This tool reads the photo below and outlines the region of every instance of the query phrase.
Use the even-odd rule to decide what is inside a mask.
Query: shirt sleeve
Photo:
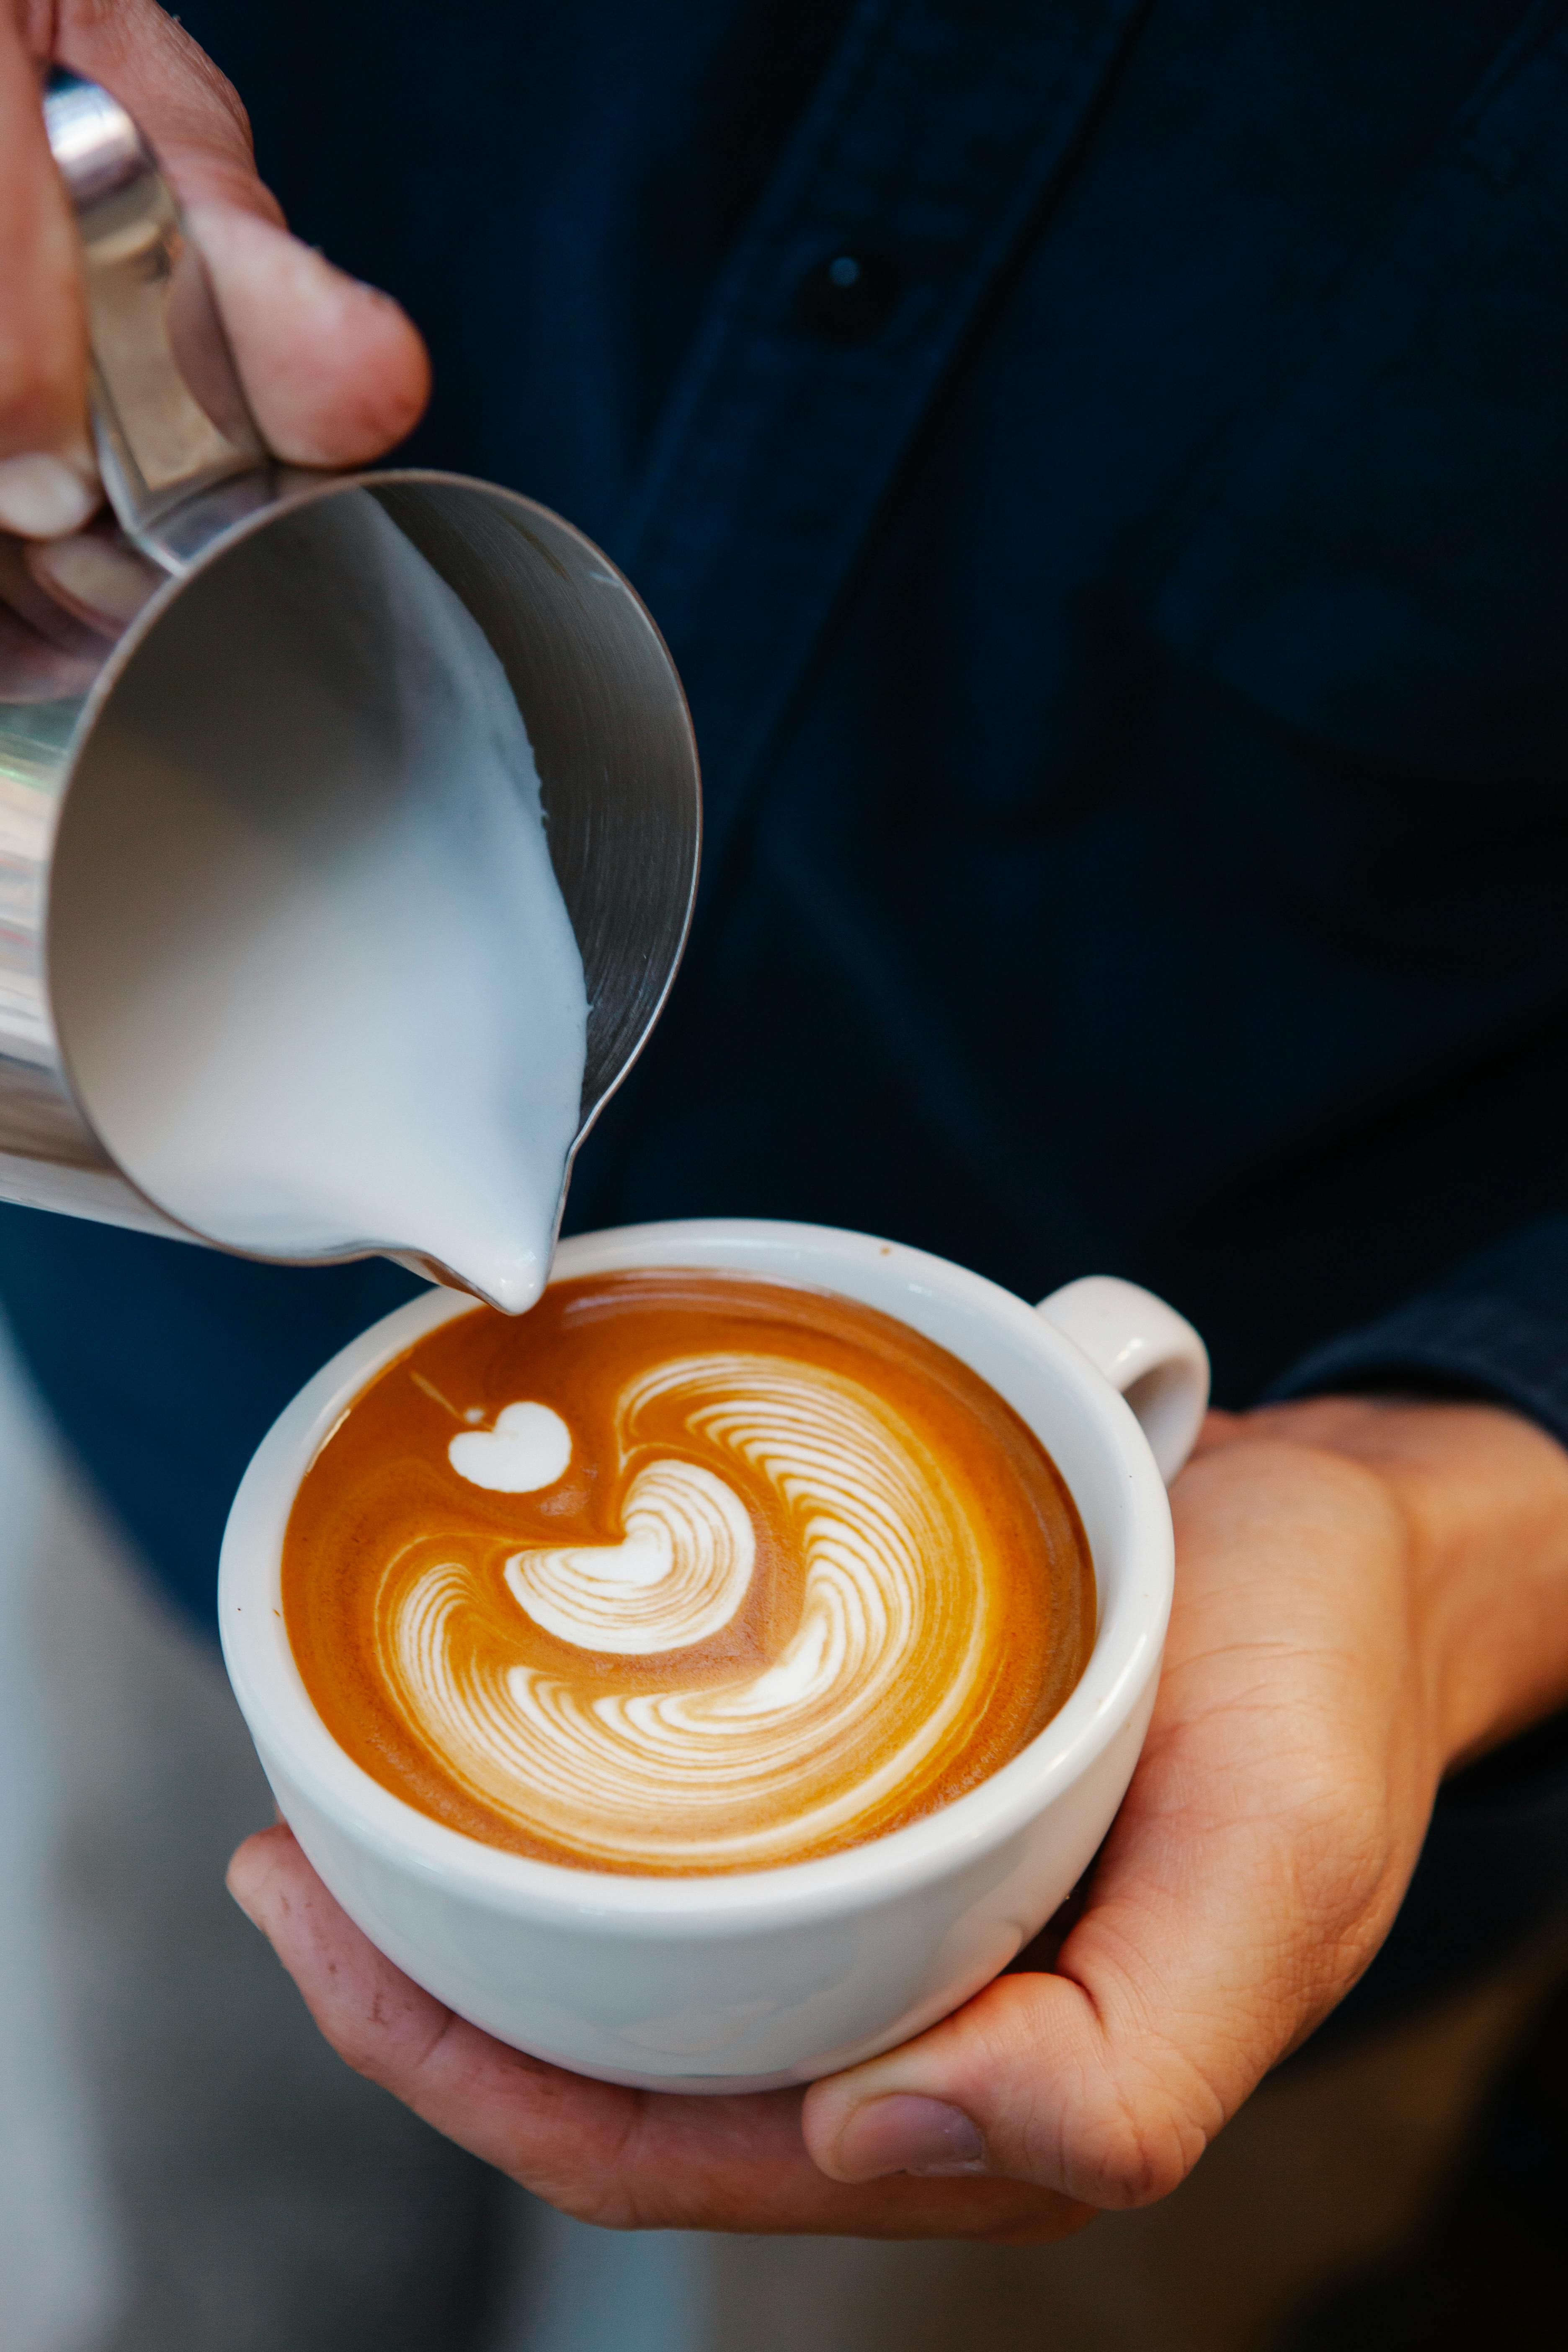
[[[1551,1217],[1530,1224],[1461,1264],[1429,1288],[1366,1324],[1352,1328],[1312,1350],[1269,1387],[1264,1402],[1279,1402],[1336,1391],[1394,1386],[1489,1399],[1520,1411],[1568,1446],[1568,1217]]]

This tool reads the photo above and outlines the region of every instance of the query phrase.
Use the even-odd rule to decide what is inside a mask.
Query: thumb
[[[1007,1975],[918,2040],[812,2088],[803,2116],[808,2147],[818,2167],[838,2180],[865,2180],[896,2169],[994,2171],[1107,2209],[1149,2202],[1176,2186],[1259,2079],[1347,1990],[1386,1934],[1418,1852],[1436,1779],[1409,1612],[1405,1534],[1384,1487],[1363,1466],[1307,1448],[1260,1440],[1216,1446],[1188,1467],[1173,1492],[1179,1570],[1164,1670],[1146,1748],[1088,1886],[1085,1909],[1061,1947],[1055,1973]]]
[[[1140,2063],[1129,2068],[1127,2040],[1136,2048],[1144,2036],[1114,2034],[1083,1986],[1058,1975],[1002,1977],[952,2016],[904,2047],[812,2086],[802,2121],[808,2151],[820,2169],[842,2182],[862,2182],[900,2171],[921,2176],[988,2175],[1032,2182],[1094,2210],[1118,2210],[1154,2200],[1180,2184],[1225,2119],[1226,2106],[1214,2086],[1169,2043],[1149,2036]]]
[[[127,0],[110,11],[86,0],[63,0],[52,51],[58,62],[109,89],[135,118],[184,211],[188,232],[203,256],[250,406],[268,446],[288,462],[329,467],[367,463],[404,436],[417,420],[428,394],[428,362],[419,333],[392,299],[355,280],[288,233],[280,208],[256,172],[247,120],[236,91],[178,23],[147,0]]]
[[[254,209],[207,201],[186,207],[186,228],[204,257],[243,384],[263,437],[276,455],[294,464],[338,467],[368,464],[413,430],[430,390],[427,357],[417,331],[392,298],[349,277]]]

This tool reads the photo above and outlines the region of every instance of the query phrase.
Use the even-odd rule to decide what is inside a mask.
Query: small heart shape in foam
[[[503,1407],[491,1430],[469,1430],[454,1436],[448,1446],[448,1459],[455,1471],[468,1483],[494,1491],[519,1493],[533,1491],[554,1484],[565,1471],[572,1454],[572,1436],[566,1423],[546,1404],[521,1401]]]

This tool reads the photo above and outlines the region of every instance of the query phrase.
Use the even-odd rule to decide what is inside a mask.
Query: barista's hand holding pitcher
[[[1489,1406],[1335,1399],[1210,1420],[1200,1452],[1172,1490],[1177,1537],[1176,1599],[1153,1725],[1131,1788],[1053,1968],[1008,1974],[916,2041],[801,2094],[691,2098],[617,2089],[523,2057],[461,2021],[404,1977],[347,1921],[281,1826],[250,1840],[235,1859],[230,1885],[295,1977],[322,2030],[345,2058],[452,2137],[566,2210],[604,2225],[1033,2239],[1066,2234],[1100,2210],[1148,2202],[1174,2188],[1263,2074],[1331,2010],[1371,1960],[1397,1912],[1443,1772],[1568,1698],[1568,1454],[1524,1420]]]
[[[352,278],[287,233],[279,205],[256,174],[246,115],[233,89],[176,22],[148,0],[0,0],[0,215],[6,223],[6,270],[0,283],[0,656],[7,695],[47,698],[79,690],[112,636],[149,593],[147,569],[115,540],[103,517],[85,407],[86,340],[75,228],[39,116],[39,78],[55,64],[101,82],[129,107],[157,151],[205,259],[251,407],[270,446],[291,463],[338,467],[367,463],[408,433],[426,404],[429,370],[420,336],[392,299]]]

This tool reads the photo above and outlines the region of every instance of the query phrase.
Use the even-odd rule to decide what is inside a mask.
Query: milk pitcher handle
[[[1210,1370],[1206,1348],[1193,1325],[1152,1293],[1119,1278],[1094,1275],[1068,1283],[1040,1303],[1037,1311],[1078,1346],[1126,1400],[1142,1427],[1163,1480],[1169,1485],[1185,1463],[1201,1427],[1209,1395]]]
[[[100,470],[110,506],[127,538],[166,572],[180,576],[216,534],[278,497],[279,472],[251,417],[201,256],[184,233],[177,205],[132,116],[108,91],[72,74],[56,72],[46,92],[43,112],[51,150],[76,213],[81,243],[90,354],[89,401]]]

